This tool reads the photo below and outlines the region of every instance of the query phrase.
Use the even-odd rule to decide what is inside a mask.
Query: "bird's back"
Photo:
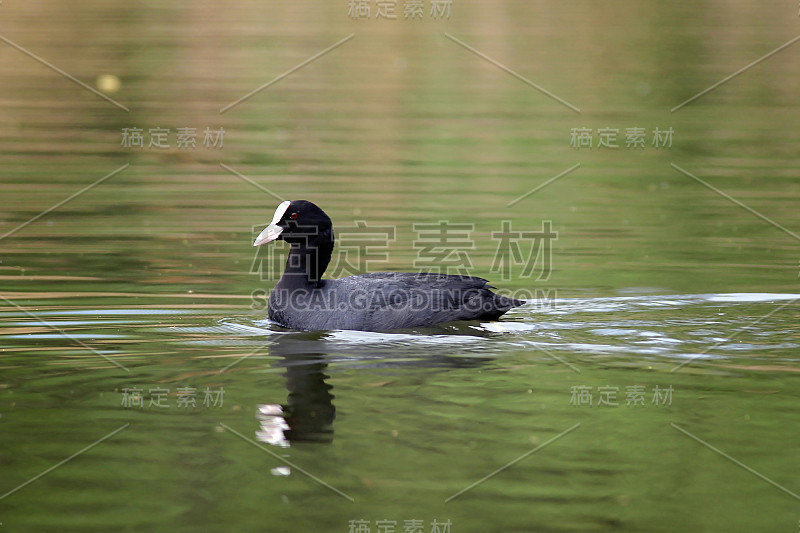
[[[477,277],[426,273],[388,273],[380,272],[323,281],[314,289],[298,289],[288,292],[276,288],[270,296],[269,315],[272,320],[292,329],[315,330],[348,329],[371,331],[382,331],[420,327],[458,320],[496,319],[511,309],[525,302],[493,293],[486,279]]]

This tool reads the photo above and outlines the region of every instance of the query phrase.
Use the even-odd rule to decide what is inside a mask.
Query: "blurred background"
[[[0,327],[0,458],[3,494],[127,422],[130,427],[46,477],[0,500],[0,521],[7,530],[188,530],[349,531],[350,521],[405,520],[452,520],[451,531],[719,530],[731,526],[793,531],[800,517],[797,501],[668,426],[683,425],[796,492],[797,466],[779,453],[797,422],[797,306],[782,309],[709,367],[667,374],[679,357],[712,350],[799,290],[800,44],[793,44],[686,105],[681,104],[799,35],[798,2],[482,1],[439,2],[424,0],[421,16],[404,17],[408,2],[4,1],[0,5]],[[526,333],[469,348],[471,337],[448,331],[438,349],[415,337],[301,336],[295,345],[272,344],[223,375],[218,370],[265,344],[265,325],[253,291],[269,291],[280,272],[258,272],[252,240],[282,199],[311,199],[339,225],[370,224],[397,228],[386,258],[372,270],[411,270],[417,255],[413,223],[474,223],[471,274],[494,279],[504,290],[547,289],[567,307],[509,316]],[[292,444],[290,459],[354,497],[353,504],[294,470],[288,478],[269,472],[281,463],[224,428],[256,440],[259,406],[282,404],[290,413],[326,413],[313,443]],[[492,269],[502,219],[535,231],[548,219],[557,233],[549,279],[500,278]],[[580,421],[579,431],[447,505],[445,498]],[[626,409],[625,386],[674,386],[677,408]],[[570,404],[572,386],[618,386],[620,406],[603,409]],[[172,408],[124,408],[121,391],[127,387],[171,389]],[[226,389],[225,406],[180,410],[174,392],[181,387]],[[544,342],[579,366],[580,374],[535,350]],[[338,42],[335,48],[234,106],[240,99]],[[626,129],[643,128],[645,146],[626,148]],[[179,128],[195,128],[196,146],[178,146]],[[577,129],[591,130],[592,148],[573,146]],[[653,146],[654,129],[673,131],[670,146]],[[616,148],[599,146],[603,128],[617,130]],[[156,128],[167,129],[164,149],[149,145]],[[143,147],[128,144],[131,128],[142,129]],[[515,203],[507,205],[579,163],[577,168]],[[124,364],[126,373],[74,340]],[[551,92],[553,99],[503,68]],[[204,143],[207,128],[220,143]]]

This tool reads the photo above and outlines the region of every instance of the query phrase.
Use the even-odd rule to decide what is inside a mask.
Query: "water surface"
[[[8,45],[0,42],[0,464],[0,524],[7,531],[350,531],[351,521],[395,521],[400,532],[408,520],[451,522],[450,531],[795,531],[800,517],[800,473],[793,453],[798,435],[798,193],[798,48],[789,47],[672,114],[672,108],[796,36],[798,6],[780,2],[620,3],[454,2],[449,20],[350,20],[346,2],[309,2],[7,2],[0,3],[0,34],[95,88],[98,75],[114,75],[121,86],[108,95],[130,109],[128,114]],[[288,331],[267,321],[262,304],[277,278],[285,247],[257,253],[250,244],[282,198],[313,200],[327,210],[338,228],[365,223],[395,232],[372,270],[413,270],[419,249],[414,223],[471,224],[470,271],[507,291],[527,290],[540,297],[493,323],[475,322],[391,333]],[[556,232],[550,276],[523,277],[518,264],[507,278],[495,269],[496,233],[505,219],[527,232],[549,221]],[[121,129],[170,128],[169,149],[121,147]],[[222,114],[219,110],[352,33],[353,39]],[[581,109],[578,114],[467,50],[447,33]],[[570,147],[572,128],[592,128],[593,149]],[[177,149],[177,128],[197,128],[197,149]],[[597,147],[599,128],[619,129],[619,149]],[[645,128],[646,148],[625,149],[625,129]],[[201,146],[205,128],[226,130],[222,148]],[[671,148],[651,146],[655,127],[675,130]],[[515,203],[508,205],[579,162],[577,169]],[[673,163],[719,191],[671,167]]]

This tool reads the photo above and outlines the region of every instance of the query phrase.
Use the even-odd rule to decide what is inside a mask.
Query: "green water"
[[[362,519],[374,533],[385,519],[399,531],[419,519],[425,533],[449,519],[451,531],[796,531],[800,515],[800,472],[795,454],[798,431],[798,245],[800,44],[791,45],[675,112],[670,110],[800,34],[797,5],[790,2],[453,2],[449,20],[432,20],[427,1],[423,20],[386,19],[351,20],[347,2],[5,2],[0,3],[0,35],[95,88],[100,75],[114,75],[121,86],[107,95],[131,110],[126,112],[0,41],[0,522],[2,531],[350,531]],[[373,270],[412,270],[418,255],[414,223],[472,224],[469,270],[507,291],[529,290],[537,298],[495,323],[475,323],[396,333],[290,332],[266,321],[262,295],[276,280],[269,253],[284,257],[281,243],[257,256],[250,243],[281,199],[310,199],[324,208],[339,229],[361,222],[396,231]],[[523,277],[517,264],[507,279],[492,268],[503,219],[526,232],[548,220],[556,232],[550,276]],[[168,149],[122,147],[122,128],[169,128]],[[353,33],[352,39],[223,113],[219,110]],[[579,114],[461,46],[455,38],[580,109]],[[177,149],[177,128],[197,128],[197,148]],[[591,128],[593,148],[570,147],[572,128]],[[645,128],[646,147],[625,149],[626,128]],[[598,147],[599,128],[618,129],[618,149]],[[226,130],[221,149],[202,146],[204,129]],[[654,128],[674,130],[671,148],[651,146]],[[571,173],[508,205],[578,163]]]

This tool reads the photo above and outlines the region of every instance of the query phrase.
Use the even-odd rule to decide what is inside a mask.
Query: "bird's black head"
[[[284,201],[277,207],[271,223],[259,235],[254,242],[254,247],[276,240],[283,240],[291,244],[306,244],[333,243],[333,236],[332,223],[327,214],[314,203],[304,200]]]

